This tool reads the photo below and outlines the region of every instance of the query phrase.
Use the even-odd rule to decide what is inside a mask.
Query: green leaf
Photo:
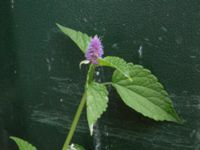
[[[77,144],[71,144],[69,148],[67,149],[70,150],[85,150],[85,148]]]
[[[176,122],[181,122],[181,120],[174,109],[171,101],[168,94],[164,89],[162,85],[158,82],[157,78],[148,70],[139,65],[128,64],[131,78],[132,78],[132,81],[128,80],[127,79],[121,72],[117,71],[114,72],[112,79],[113,84],[112,84],[116,89],[122,99],[125,103],[127,105],[133,109],[147,117],[151,118],[157,121],[164,121],[164,120]]]
[[[24,140],[16,137],[11,136],[10,139],[14,140],[18,146],[19,150],[37,150],[36,147],[32,146],[31,144]]]
[[[91,39],[91,37],[90,37],[86,34],[79,31],[76,31],[72,29],[65,27],[59,24],[56,24],[62,32],[70,38],[71,38],[72,41],[76,43],[76,45],[80,48],[83,53],[85,53],[87,49],[89,43]]]
[[[121,58],[113,56],[109,56],[105,57],[101,59],[97,60],[99,61],[99,65],[101,66],[105,66],[115,68],[117,70],[126,77],[130,79],[131,80],[129,73],[128,65],[127,65],[126,61],[125,61]]]
[[[91,136],[93,132],[93,126],[94,124],[97,120],[102,115],[105,110],[106,112],[108,100],[108,92],[105,86],[101,84],[95,82],[91,82],[88,86],[87,91],[87,117],[88,123],[90,130]]]

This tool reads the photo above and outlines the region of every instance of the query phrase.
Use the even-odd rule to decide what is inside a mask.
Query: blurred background
[[[125,106],[114,90],[110,89],[110,97],[108,110],[96,124],[93,138],[89,134],[85,110],[83,114],[72,142],[81,144],[88,150],[200,150],[200,35],[200,1],[194,0],[90,0],[0,0],[0,7],[0,130],[0,150],[17,150],[16,145],[7,138],[12,135],[28,140],[40,150],[60,150],[63,144],[82,94],[87,68],[79,69],[79,62],[84,59],[84,55],[72,41],[58,30],[56,23],[84,32],[92,36],[98,34],[103,40],[105,55],[112,55],[122,57],[127,61],[143,65],[154,73],[164,85],[172,98],[176,110],[185,121],[183,125],[166,122],[158,123],[146,118]],[[112,70],[98,68],[101,75],[100,80],[109,80]]]

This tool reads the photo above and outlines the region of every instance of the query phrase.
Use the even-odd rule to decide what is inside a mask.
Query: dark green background
[[[200,45],[200,0],[194,0],[82,0],[0,0],[0,7],[0,130],[0,150],[16,150],[14,143],[8,140],[8,136],[13,135],[23,138],[31,142],[40,150],[60,150],[63,143],[82,93],[87,68],[79,70],[78,66],[80,61],[84,59],[83,54],[72,41],[61,33],[54,24],[57,22],[65,26],[93,35],[97,34],[102,37],[106,55],[116,55],[134,63],[141,64],[150,69],[160,80],[164,85],[172,98],[177,111],[185,121],[184,126],[166,122],[158,123],[146,118],[125,106],[113,89],[111,92],[108,110],[97,124],[94,136],[90,138],[85,113],[83,114],[75,136],[73,142],[81,144],[88,150],[200,150]],[[109,70],[100,68],[101,80],[107,80],[111,74]],[[141,48],[142,55],[138,55]]]

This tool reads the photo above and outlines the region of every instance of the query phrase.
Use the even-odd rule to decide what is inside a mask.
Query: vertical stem
[[[73,136],[79,120],[83,109],[85,105],[86,101],[86,92],[85,92],[78,107],[78,108],[73,121],[69,132],[64,144],[62,150],[68,150],[69,145]]]
[[[85,91],[82,97],[81,101],[79,105],[73,121],[69,132],[64,144],[62,150],[68,150],[69,146],[70,143],[75,131],[79,120],[83,109],[85,105],[86,101],[86,90],[88,86],[88,85],[93,79],[94,72],[95,70],[95,66],[92,64],[91,64],[88,71],[86,83],[85,87]]]

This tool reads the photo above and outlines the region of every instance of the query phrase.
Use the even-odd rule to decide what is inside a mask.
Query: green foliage
[[[93,132],[93,126],[94,124],[97,120],[101,116],[104,111],[106,111],[108,100],[108,96],[107,98],[108,92],[105,86],[101,84],[95,82],[91,82],[88,86],[87,91],[87,117],[90,130],[91,136]]]
[[[87,49],[88,45],[89,41],[90,43],[91,36],[90,38],[87,34],[77,31],[74,30],[63,26],[59,24],[57,24],[57,25],[62,32],[70,38],[71,38],[71,40],[75,42],[78,47],[80,48],[83,53],[85,53]]]
[[[32,146],[31,144],[24,140],[16,137],[11,136],[10,139],[14,140],[18,146],[19,150],[37,150],[36,147]]]
[[[151,118],[157,121],[170,121],[180,123],[181,120],[174,109],[172,103],[168,94],[164,89],[164,87],[160,84],[155,76],[148,70],[139,65],[133,65],[132,63],[128,63],[121,58],[110,56],[102,58],[98,58],[99,66],[105,66],[114,68],[115,70],[112,77],[112,86],[115,88],[126,105],[147,117]],[[81,101],[81,107],[78,108],[77,112],[80,114],[85,103],[87,104],[87,117],[88,123],[90,130],[91,136],[93,132],[93,126],[107,108],[108,98],[108,92],[105,86],[102,84],[94,82],[93,78],[96,65],[91,64],[88,72],[84,96]],[[79,48],[85,53],[88,47],[91,37],[85,34],[57,24],[61,31],[74,41]],[[74,133],[77,124],[73,125],[73,123],[67,138],[67,144],[62,148],[65,150],[65,146],[69,147],[68,146]],[[75,147],[71,148],[70,150],[84,150],[84,148]],[[91,63],[87,60],[80,62],[80,68],[82,64],[87,64]],[[76,114],[74,121],[79,120],[80,115],[77,115]]]
[[[121,72],[117,71],[114,72],[112,79],[113,84],[112,84],[116,89],[122,99],[125,103],[127,105],[133,109],[147,117],[151,118],[157,121],[161,121],[166,120],[168,121],[179,122],[181,121],[174,109],[171,101],[168,94],[167,93],[154,75],[152,75],[150,71],[146,69],[139,65],[128,64],[129,68],[129,73],[132,79],[132,81],[128,80]]]
[[[126,62],[127,61],[125,61],[121,58],[113,56],[108,56],[106,57],[105,57],[101,59],[97,60],[99,61],[99,65],[101,66],[105,66],[114,68],[124,75],[125,76],[131,80],[129,73],[128,66]]]

